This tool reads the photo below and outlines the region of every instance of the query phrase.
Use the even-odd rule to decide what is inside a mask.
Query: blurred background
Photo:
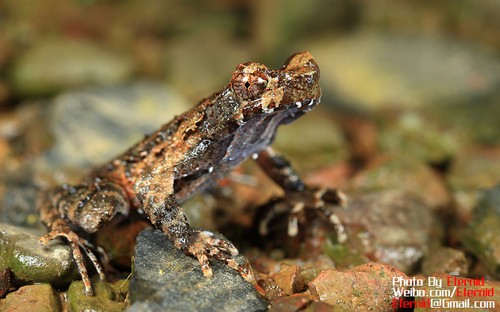
[[[180,1],[176,0],[124,1],[54,1],[3,0],[0,4],[0,161],[4,207],[31,206],[35,193],[18,193],[26,185],[35,189],[55,183],[76,181],[90,166],[106,161],[148,133],[219,89],[228,82],[236,65],[248,61],[260,62],[277,69],[293,52],[309,50],[321,66],[323,97],[322,106],[278,136],[277,146],[298,158],[298,168],[304,171],[344,163],[349,164],[336,180],[330,176],[320,178],[329,186],[341,186],[351,173],[365,166],[380,155],[393,154],[415,159],[446,175],[446,181],[453,190],[469,190],[494,185],[500,172],[498,161],[500,138],[500,34],[500,4],[494,0],[413,1],[325,0],[300,1],[296,0]],[[455,198],[466,219],[473,204],[473,198],[460,193]],[[16,215],[3,220],[26,223],[26,215]]]
[[[449,182],[467,188],[493,185],[499,165],[483,159],[496,159],[500,142],[500,34],[500,4],[493,0],[476,1],[470,0],[436,1],[357,0],[195,1],[162,0],[138,1],[54,1],[3,0],[0,4],[0,164],[3,169],[4,194],[29,180],[37,186],[78,180],[81,172],[112,157],[177,114],[187,110],[201,99],[221,89],[229,80],[236,65],[248,61],[260,62],[277,69],[293,52],[309,50],[321,66],[323,97],[321,108],[305,117],[314,120],[314,128],[307,120],[283,131],[291,133],[278,136],[277,146],[299,158],[299,169],[307,170],[347,161],[356,168],[362,167],[381,154],[407,155],[450,175]],[[9,207],[34,196],[12,195],[3,198]],[[470,180],[469,169],[492,174]],[[471,209],[472,199],[459,195],[458,201]]]
[[[2,0],[0,4],[0,163],[10,160],[16,164],[20,157],[39,155],[43,150],[45,163],[52,167],[84,167],[105,161],[150,131],[227,84],[236,64],[254,60],[276,69],[294,52],[310,50],[322,70],[323,109],[330,109],[341,128],[328,132],[328,146],[337,145],[336,153],[363,163],[379,150],[409,154],[435,166],[445,168],[472,145],[493,146],[500,144],[500,90],[500,34],[500,4],[494,0],[411,1],[327,0],[253,0],[179,1],[174,0],[126,1],[54,1]],[[321,137],[320,132],[307,126],[302,132]],[[351,142],[349,153],[342,145]],[[345,113],[355,118],[337,118]],[[337,127],[326,121],[327,128]],[[311,141],[306,135],[303,144]],[[322,139],[314,138],[315,145]]]
[[[423,1],[313,0],[308,2],[295,0],[258,1],[177,1],[173,0],[129,1],[17,1],[5,0],[0,3],[0,104],[4,109],[26,98],[45,97],[73,88],[89,85],[115,85],[146,78],[165,81],[194,101],[216,90],[227,81],[236,64],[249,60],[263,62],[277,68],[292,52],[309,50],[315,55],[324,72],[324,86],[330,91],[336,91],[345,98],[366,105],[421,105],[425,102],[454,101],[491,92],[498,82],[499,15],[500,5],[494,0]]]
[[[408,273],[450,271],[441,259],[426,262],[434,247],[454,247],[464,265],[459,270],[462,275],[498,277],[500,264],[500,232],[499,188],[494,189],[478,204],[481,189],[494,187],[500,179],[500,2],[496,0],[308,0],[215,0],[211,1],[175,0],[64,0],[0,0],[0,222],[40,228],[35,202],[37,190],[55,184],[78,181],[91,166],[107,161],[150,132],[227,84],[236,65],[249,61],[261,62],[272,68],[279,68],[292,53],[309,50],[321,68],[322,102],[318,108],[279,132],[276,147],[289,157],[307,181],[313,184],[344,189],[351,199],[350,209],[338,211],[349,235],[348,248],[326,234],[316,253],[306,249],[306,256],[325,254],[339,267],[349,267],[370,261],[386,262]],[[250,226],[252,215],[240,213],[265,202],[279,190],[257,172],[257,182],[241,175],[229,194],[225,212],[216,214],[206,201],[187,203],[186,212],[193,225],[209,229],[221,229],[221,223]],[[480,203],[486,203],[484,209],[473,212]],[[130,251],[123,258],[130,264]]]

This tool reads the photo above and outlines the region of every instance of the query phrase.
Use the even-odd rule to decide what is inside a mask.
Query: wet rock
[[[356,310],[373,311],[390,311],[393,297],[394,299],[393,286],[393,278],[408,278],[405,274],[397,269],[388,265],[379,263],[368,263],[344,272],[333,270],[326,270],[319,274],[314,280],[309,283],[310,292],[314,299],[344,309],[352,311]]]
[[[51,148],[41,157],[37,164],[39,169],[51,171],[55,168],[68,167],[74,167],[85,168],[105,162],[123,152],[146,135],[172,119],[174,115],[185,111],[188,107],[185,101],[171,89],[159,84],[144,82],[139,82],[127,87],[105,88],[96,88],[66,93],[57,97],[49,108],[47,116],[53,143]]]
[[[422,265],[422,272],[426,275],[430,275],[434,273],[449,273],[463,276],[467,275],[468,271],[468,262],[463,251],[451,248],[444,248],[444,247],[429,251],[431,252],[424,258]]]
[[[37,154],[36,149],[37,144],[31,148],[27,147],[22,138],[24,129],[32,127],[37,128],[33,125],[41,123],[34,117],[33,110],[29,105],[25,105],[26,109],[20,109],[0,116],[0,222],[26,227],[37,227],[38,213],[35,202],[38,190],[32,164],[33,157]],[[40,136],[47,133],[39,132]]]
[[[492,147],[490,148],[472,148],[464,151],[458,155],[454,161],[446,178],[451,189],[454,201],[457,207],[456,212],[458,219],[463,222],[468,222],[472,217],[472,212],[477,200],[480,195],[480,190],[493,187],[499,182],[500,170],[500,149]]]
[[[315,278],[322,270],[335,268],[335,264],[330,257],[324,255],[320,255],[310,263],[307,263],[303,266],[301,266],[301,275],[303,279],[305,284],[307,284]]]
[[[33,178],[33,170],[29,165],[17,170],[8,169],[2,170],[2,175],[0,178],[0,221],[14,225],[33,228],[41,226],[37,222],[39,218],[39,213],[36,207],[36,200],[39,189]]]
[[[437,212],[447,204],[449,196],[443,182],[427,167],[417,161],[411,159],[390,157],[374,163],[354,177],[351,188],[345,192],[350,197],[346,208],[337,208],[333,210],[339,218],[346,230],[348,239],[345,243],[339,243],[335,236],[329,235],[323,244],[323,248],[326,254],[332,258],[338,267],[351,267],[356,264],[370,260],[374,260],[390,264],[409,274],[417,268],[420,260],[433,245],[439,245],[440,240],[443,236],[443,232]]]
[[[253,266],[254,272],[258,272],[257,279],[259,284],[265,291],[265,296],[271,301],[281,297],[285,297],[291,294],[302,292],[306,289],[307,284],[311,281],[322,271],[326,269],[333,269],[335,266],[334,262],[326,255],[320,255],[312,259],[296,258],[283,259],[276,250],[270,254],[266,252],[259,252],[253,249],[248,255]]]
[[[98,279],[93,279],[92,284],[94,292],[94,296],[86,296],[84,293],[83,281],[76,281],[71,284],[67,292],[68,303],[67,301],[69,311],[77,311],[116,312],[124,311],[129,306],[126,302],[126,291],[127,293],[126,284],[122,281],[118,281],[112,284],[101,281]]]
[[[472,220],[468,227],[463,234],[462,241],[466,248],[482,261],[493,275],[500,278],[500,185],[491,189],[485,190],[479,200],[475,208]]]
[[[352,198],[347,209],[340,210],[336,213],[346,229],[348,239],[344,246],[331,239],[327,241],[324,246],[326,254],[330,256],[338,265],[348,266],[358,262],[345,261],[350,259],[362,257],[390,264],[407,273],[414,271],[422,257],[433,244],[438,244],[443,234],[435,215],[430,208],[417,198],[412,196],[407,193],[396,190],[388,190],[360,195]]]
[[[300,292],[300,291],[305,289],[305,285],[301,275],[301,268],[297,266],[292,265],[288,265],[284,264],[286,265],[282,265],[280,271],[273,275],[272,277],[278,286],[282,289],[285,294],[290,295],[294,293]]]
[[[262,280],[259,280],[259,285],[264,291],[266,299],[270,301],[271,302],[279,298],[286,296],[284,292],[277,284],[273,279],[270,279],[266,277],[261,276]]]
[[[61,305],[58,296],[50,285],[28,285],[20,288],[15,292],[9,294],[3,302],[2,311],[11,311],[28,312],[35,311],[45,312],[61,311]]]
[[[305,311],[309,312],[318,311],[336,311],[333,306],[322,302],[318,302],[314,301],[311,295],[305,294],[297,294],[289,296],[283,297],[273,301],[271,304],[270,312],[282,312]]]
[[[120,52],[110,50],[90,41],[61,39],[44,39],[30,48],[20,57],[16,60],[11,73],[11,81],[17,93],[26,96],[51,94],[64,89],[90,85],[112,85],[124,82],[130,77],[134,69],[134,65],[129,57]]]
[[[194,311],[198,310],[209,311],[263,311],[267,309],[267,303],[257,292],[251,284],[243,280],[238,273],[223,263],[217,260],[211,261],[213,276],[210,280],[203,276],[201,269],[197,260],[182,253],[159,231],[145,230],[138,236],[133,267],[133,274],[130,285],[130,297],[132,304],[130,311]],[[239,256],[237,261],[244,261],[243,257]]]
[[[441,38],[427,38],[420,36],[394,35],[367,33],[359,33],[344,39],[320,43],[308,47],[314,52],[315,59],[321,64],[323,85],[325,90],[334,90],[340,97],[343,102],[354,103],[370,109],[392,106],[405,107],[418,107],[440,105],[447,103],[461,103],[464,98],[473,99],[493,92],[500,81],[500,63],[492,53],[461,43]],[[362,85],[364,92],[359,92]],[[471,104],[477,102],[472,99]]]
[[[62,287],[66,286],[74,279],[78,277],[70,252],[69,247],[55,240],[50,242],[45,246],[40,245],[37,241],[42,234],[34,232],[28,229],[13,226],[6,224],[0,224],[0,270],[7,268],[11,269],[15,278],[14,282],[19,284],[32,283],[49,283],[56,287]]]

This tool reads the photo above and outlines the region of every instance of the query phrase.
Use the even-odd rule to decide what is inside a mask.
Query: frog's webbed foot
[[[347,236],[344,227],[335,213],[332,208],[345,205],[347,201],[347,197],[343,192],[336,190],[322,188],[306,187],[302,190],[293,192],[287,192],[284,197],[276,199],[266,206],[271,208],[260,221],[259,228],[259,234],[263,236],[267,235],[269,231],[269,224],[274,217],[280,214],[287,214],[288,218],[288,227],[287,231],[289,236],[293,237],[297,235],[299,230],[299,223],[303,223],[307,222],[306,213],[306,209],[313,209],[323,218],[335,226],[338,241],[343,242],[347,240]]]
[[[212,257],[226,263],[231,268],[239,272],[240,275],[247,281],[253,284],[256,284],[252,271],[236,262],[235,258],[239,253],[234,245],[222,239],[215,237],[214,234],[208,231],[194,230],[190,238],[181,249],[187,253],[197,258],[200,264],[204,276],[208,278],[212,277],[213,273],[209,263],[209,257]]]
[[[105,278],[103,270],[97,258],[91,249],[93,245],[85,239],[81,238],[65,224],[61,222],[52,226],[52,231],[39,238],[38,242],[44,245],[55,238],[64,237],[68,242],[78,271],[84,284],[84,290],[86,295],[91,296],[93,295],[93,291],[88,273],[84,261],[82,250],[83,250],[94,266],[102,281]]]

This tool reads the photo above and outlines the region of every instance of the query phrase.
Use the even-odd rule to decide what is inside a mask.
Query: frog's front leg
[[[93,233],[119,213],[127,214],[129,209],[129,203],[123,189],[115,183],[95,178],[91,184],[86,183],[74,186],[65,185],[40,193],[37,202],[40,212],[41,221],[46,224],[51,231],[40,238],[39,242],[43,245],[58,237],[64,237],[68,242],[76,265],[83,282],[86,295],[92,295],[93,291],[81,250],[84,251],[95,267],[101,279],[104,279],[104,273],[98,259],[91,250],[92,245],[73,231],[70,225],[75,225],[89,233]]]
[[[137,197],[142,205],[144,211],[154,226],[162,231],[174,244],[178,248],[186,254],[193,256],[199,261],[204,277],[211,277],[213,273],[207,258],[212,257],[224,262],[233,269],[239,272],[242,277],[247,281],[255,284],[255,280],[251,271],[236,262],[234,258],[238,255],[238,250],[230,243],[224,240],[216,238],[212,232],[201,230],[193,229],[189,224],[181,208],[178,204],[175,198],[173,189],[174,173],[169,171],[161,172],[154,172],[154,170],[143,175],[141,179],[135,183],[134,188]]]
[[[334,225],[336,229],[339,242],[345,241],[347,237],[343,226],[336,215],[331,210],[327,209],[327,204],[340,205],[344,205],[346,201],[346,196],[341,191],[322,188],[315,188],[306,186],[302,180],[286,159],[269,147],[258,154],[257,162],[270,178],[275,182],[282,187],[285,192],[284,202],[276,203],[273,208],[262,221],[259,227],[259,231],[262,236],[266,235],[268,231],[268,224],[275,214],[286,212],[288,213],[288,236],[296,236],[298,232],[298,224],[300,219],[304,219],[304,209],[316,209]]]

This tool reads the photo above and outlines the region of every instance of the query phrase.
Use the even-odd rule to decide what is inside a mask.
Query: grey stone
[[[259,295],[251,284],[243,280],[238,273],[223,263],[216,260],[210,261],[214,276],[210,280],[203,276],[199,263],[195,258],[187,256],[175,247],[161,231],[145,230],[138,235],[133,267],[133,274],[130,285],[130,297],[132,304],[130,311],[267,311],[267,302]],[[239,256],[236,261],[244,261],[243,257]]]
[[[33,173],[30,166],[26,166],[21,170],[2,170],[3,175],[0,179],[0,222],[10,223],[9,224],[27,227],[35,227],[39,225],[38,220],[39,213],[36,207],[36,200],[38,188],[33,180]]]
[[[371,255],[372,259],[392,265],[407,273],[413,272],[424,255],[432,245],[438,243],[442,235],[436,216],[430,207],[414,196],[401,190],[388,190],[352,197],[347,209],[336,213],[350,234],[347,243],[349,253],[354,253],[358,249],[364,255]],[[335,262],[338,256],[333,248],[330,255]]]
[[[500,185],[497,185],[496,187],[483,191],[478,201],[473,214],[473,218],[467,229],[462,233],[462,242],[466,248],[482,261],[488,269],[496,278],[500,278]]]
[[[442,211],[448,205],[450,197],[442,180],[426,166],[412,158],[387,157],[357,174],[351,181],[351,188],[347,192],[350,197],[346,208],[338,208],[335,212],[345,227],[349,237],[346,243],[347,248],[338,249],[338,245],[326,245],[328,254],[335,261],[339,261],[346,253],[351,256],[346,259],[355,259],[356,254],[364,255],[368,259],[390,264],[407,273],[411,273],[416,269],[422,257],[443,238],[443,226],[440,222],[438,211]]]
[[[62,287],[66,286],[74,279],[79,277],[71,256],[69,247],[55,240],[50,242],[44,247],[36,241],[42,235],[25,228],[17,227],[2,223],[0,223],[0,270],[7,268],[11,269],[15,277],[15,282],[20,283],[49,283],[56,287]]]
[[[38,167],[50,170],[55,168],[70,167],[87,168],[105,162],[123,152],[150,132],[154,131],[162,125],[168,122],[177,114],[181,113],[190,107],[185,100],[172,89],[162,84],[149,82],[138,82],[125,87],[103,88],[92,88],[63,94],[55,98],[48,111],[49,132],[53,139],[53,146],[39,159]]]

